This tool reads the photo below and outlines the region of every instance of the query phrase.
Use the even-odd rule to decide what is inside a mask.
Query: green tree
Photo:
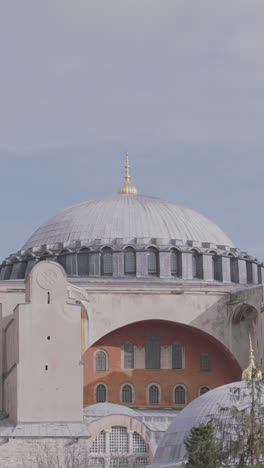
[[[213,425],[209,423],[210,424],[202,424],[197,427],[192,428],[189,436],[185,440],[185,445],[188,456],[188,462],[187,467],[206,468],[215,468],[217,460],[217,446],[215,438],[215,434]]]

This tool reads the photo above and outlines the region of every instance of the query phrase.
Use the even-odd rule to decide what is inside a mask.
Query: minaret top
[[[260,369],[256,366],[254,358],[254,351],[252,341],[251,333],[249,333],[249,364],[247,368],[243,371],[242,376],[242,380],[249,380],[254,379],[261,380],[262,378],[262,373]]]
[[[126,194],[133,195],[137,195],[137,190],[135,186],[131,184],[130,179],[130,171],[129,173],[130,166],[129,159],[127,151],[125,155],[126,156],[125,171],[125,182],[121,187],[118,192],[120,194]]]

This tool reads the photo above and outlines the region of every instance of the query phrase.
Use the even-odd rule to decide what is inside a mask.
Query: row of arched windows
[[[136,404],[136,397],[134,387],[130,384],[124,384],[120,390],[120,399],[121,403],[126,404]],[[162,395],[161,394],[161,389],[160,385],[156,384],[150,384],[147,389],[146,399],[148,404],[160,404]],[[183,405],[187,404],[187,388],[183,385],[176,385],[173,390],[173,403],[176,404]],[[103,403],[108,401],[108,389],[105,383],[98,383],[95,389],[95,399],[96,403]],[[210,386],[202,386],[199,390],[199,397],[210,390]]]
[[[145,349],[145,369],[161,369],[161,352],[160,337],[154,333],[150,333],[146,336]],[[171,349],[171,369],[185,369],[185,347],[180,343],[177,342],[172,344]],[[123,367],[126,369],[135,369],[134,357],[135,351],[135,345],[129,341],[124,344],[123,349],[124,354],[123,363]],[[95,372],[103,372],[109,370],[108,359],[108,354],[103,350],[95,350]],[[204,352],[200,354],[200,371],[210,371],[209,353]]]

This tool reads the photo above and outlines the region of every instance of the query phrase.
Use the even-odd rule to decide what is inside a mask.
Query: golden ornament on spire
[[[254,359],[254,351],[252,341],[251,333],[249,333],[249,366],[243,371],[242,376],[242,380],[250,380],[254,379],[261,380],[262,378],[262,372],[256,365]]]
[[[125,174],[125,182],[119,190],[118,193],[121,194],[137,195],[137,190],[135,186],[131,184],[130,179],[130,171],[129,173],[130,166],[128,154],[126,151],[126,155]]]

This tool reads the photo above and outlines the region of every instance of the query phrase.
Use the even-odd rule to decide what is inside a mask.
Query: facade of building
[[[257,362],[262,363],[264,356],[264,340],[263,297],[264,265],[255,258],[237,248],[221,229],[208,219],[190,209],[154,198],[139,195],[130,180],[127,156],[125,182],[117,195],[90,201],[67,209],[52,218],[37,230],[19,252],[11,255],[0,265],[1,357],[0,408],[13,428],[20,424],[70,424],[81,437],[92,438],[92,443],[103,429],[99,422],[93,425],[99,432],[89,430],[92,419],[83,415],[83,406],[90,408],[99,404],[107,412],[108,404],[119,405],[105,418],[111,418],[112,427],[129,427],[120,423],[121,416],[147,425],[147,411],[153,427],[132,432],[132,436],[122,435],[120,428],[115,440],[130,440],[130,451],[137,433],[142,439],[149,456],[153,456],[158,439],[158,420],[164,431],[171,420],[167,413],[174,415],[195,398],[211,389],[239,380],[248,357],[248,332],[252,333]],[[104,419],[101,413],[92,421]],[[126,408],[131,414],[122,414]]]

